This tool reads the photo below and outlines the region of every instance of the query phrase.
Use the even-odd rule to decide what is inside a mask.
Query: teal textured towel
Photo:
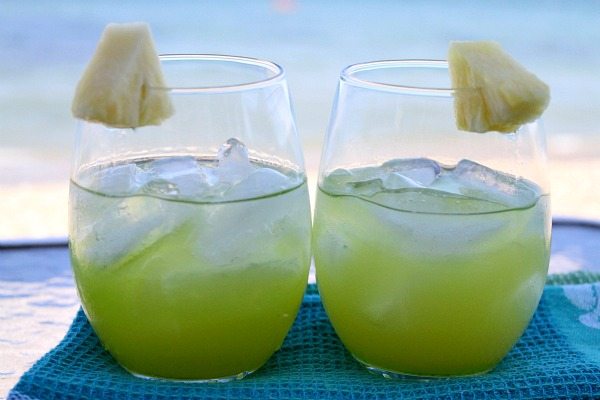
[[[510,353],[493,372],[475,377],[422,380],[415,379],[389,380],[371,374],[351,357],[337,337],[327,318],[314,285],[309,286],[297,318],[281,349],[257,372],[240,381],[221,384],[201,384],[146,380],[133,377],[119,367],[109,354],[104,351],[84,314],[80,311],[62,342],[25,373],[9,395],[9,399],[170,399],[194,399],[199,398],[222,399],[389,399],[405,398],[466,399],[511,398],[518,399],[600,398],[600,283],[582,283],[592,276],[552,276],[548,282],[562,285],[547,285],[538,309],[527,331]]]

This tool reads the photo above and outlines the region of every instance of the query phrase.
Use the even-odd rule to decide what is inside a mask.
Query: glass
[[[130,129],[117,129],[79,120],[70,191],[70,250],[78,292],[87,317],[104,346],[125,369],[138,376],[185,380],[238,380],[261,366],[279,348],[297,313],[306,286],[310,256],[310,209],[302,156],[283,70],[273,63],[242,57],[210,55],[172,55],[160,57],[168,88],[149,88],[168,91],[175,113],[161,125]]]
[[[372,371],[387,377],[409,375],[429,377],[478,374],[491,370],[508,352],[526,328],[540,300],[548,268],[550,240],[549,199],[545,165],[545,147],[540,121],[525,125],[515,134],[486,133],[482,134],[460,131],[455,126],[453,98],[459,89],[451,90],[447,63],[443,61],[403,60],[366,63],[350,66],[342,72],[321,162],[313,232],[313,246],[319,290],[326,310],[338,335],[354,357]]]

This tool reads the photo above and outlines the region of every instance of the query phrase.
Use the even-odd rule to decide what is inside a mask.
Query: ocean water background
[[[551,158],[592,160],[600,157],[600,1],[396,1],[320,0],[202,1],[180,0],[157,2],[145,0],[118,0],[66,1],[0,0],[0,186],[9,191],[11,186],[55,183],[66,187],[75,125],[69,109],[75,86],[96,45],[104,26],[110,22],[145,21],[151,25],[159,53],[210,53],[244,55],[272,60],[283,66],[286,71],[309,169],[314,175],[339,74],[342,68],[353,63],[380,59],[409,58],[444,59],[450,40],[496,40],[517,59],[551,86],[552,102],[544,116]],[[17,205],[0,207],[6,215],[22,212]]]

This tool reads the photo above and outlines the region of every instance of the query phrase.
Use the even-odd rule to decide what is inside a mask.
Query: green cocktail
[[[272,62],[246,57],[205,54],[171,54],[157,57],[149,27],[145,23],[108,24],[77,88],[71,111],[79,119],[71,178],[69,235],[72,264],[83,309],[103,345],[125,369],[138,376],[162,379],[223,382],[242,378],[262,366],[281,345],[296,316],[306,286],[310,259],[311,217],[302,155],[283,69]]]
[[[547,196],[534,184],[469,161],[462,161],[455,167],[443,167],[430,159],[392,160],[380,166],[334,171],[322,179],[317,197],[313,243],[319,289],[327,312],[340,338],[355,357],[375,371],[415,375],[465,375],[484,372],[494,367],[517,341],[534,313],[543,289],[548,266],[550,237]]]
[[[135,374],[152,377],[199,380],[240,377],[260,367],[280,346],[296,315],[306,284],[310,255],[310,217],[306,184],[303,176],[276,166],[245,162],[234,166],[215,160],[198,160],[191,157],[169,157],[154,159],[141,159],[110,166],[101,165],[82,171],[71,185],[71,246],[73,266],[78,289],[85,312],[104,346],[126,369]],[[232,155],[242,147],[234,139],[231,146]]]

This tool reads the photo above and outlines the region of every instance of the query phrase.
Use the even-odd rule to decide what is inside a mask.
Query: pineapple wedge
[[[157,125],[173,114],[173,110],[168,93],[165,89],[150,89],[152,88],[165,88],[160,62],[155,50],[149,27],[146,23],[128,23],[124,24],[110,24],[105,28],[97,48],[80,81],[77,86],[72,106],[72,112],[75,117],[91,121],[100,122],[112,127],[123,128],[133,128],[148,125]]]
[[[521,125],[536,120],[544,111],[548,105],[550,97],[549,87],[534,75],[528,71],[503,50],[500,45],[494,42],[483,41],[479,42],[452,42],[449,48],[448,59],[452,85],[455,90],[455,110],[457,129],[480,133],[491,131],[506,133],[515,132]]]

